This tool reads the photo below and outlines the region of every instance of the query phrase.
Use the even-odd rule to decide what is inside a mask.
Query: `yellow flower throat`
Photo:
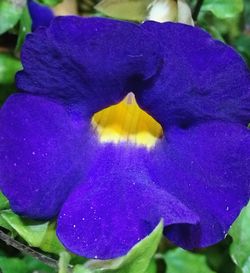
[[[92,125],[97,133],[99,138],[99,141],[103,143],[110,143],[129,142],[133,144],[141,146],[145,146],[149,149],[153,147],[159,138],[162,136],[163,132],[161,125],[152,117],[144,111],[139,107],[136,101],[133,93],[129,93],[120,103],[111,106],[100,111],[93,115],[92,120]]]

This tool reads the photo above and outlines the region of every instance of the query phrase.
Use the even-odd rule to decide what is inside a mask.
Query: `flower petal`
[[[162,217],[165,225],[176,224],[196,224],[199,220],[197,216],[185,206],[177,199],[166,191],[156,186],[154,182],[149,178],[148,170],[145,169],[145,162],[150,158],[147,150],[143,148],[137,148],[130,145],[117,145],[107,144],[101,146],[97,155],[94,155],[97,159],[88,177],[88,180],[77,187],[69,197],[62,208],[58,222],[57,234],[64,245],[73,252],[79,255],[91,258],[109,259],[123,255],[140,240],[149,234],[159,222]]]
[[[200,224],[195,226],[174,225],[166,228],[166,235],[178,245],[188,249],[198,247],[205,247],[213,244],[223,239],[229,228],[249,199],[250,193],[250,172],[249,168],[250,158],[250,133],[248,129],[240,125],[230,123],[218,122],[211,122],[186,129],[182,129],[172,128],[168,133],[167,137],[156,147],[151,156],[152,161],[151,179],[156,182],[159,187],[164,188],[170,193],[192,209],[200,218]]]
[[[154,33],[164,48],[165,56],[164,64],[160,73],[155,79],[154,84],[145,86],[141,93],[137,96],[137,100],[140,105],[165,127],[170,127],[172,124],[185,127],[198,121],[217,119],[227,121],[236,121],[246,125],[250,120],[250,74],[246,65],[239,55],[230,47],[219,41],[213,40],[208,33],[198,28],[176,23],[166,23],[162,24],[155,22],[146,22],[143,26],[148,30]]]
[[[13,210],[19,214],[39,219],[46,219],[55,216],[72,188],[81,180],[84,175],[84,171],[85,163],[88,159],[88,150],[86,151],[86,143],[88,138],[87,125],[72,118],[70,116],[61,105],[57,104],[42,97],[22,94],[17,94],[10,97],[1,110],[0,115],[0,188],[9,199]]]
[[[54,17],[54,15],[51,9],[36,2],[32,0],[29,0],[28,3],[29,12],[32,20],[32,31],[35,31],[38,27],[45,26],[43,27],[48,27]]]
[[[151,77],[157,72],[160,60],[158,46],[155,42],[151,34],[136,24],[114,20],[101,18],[85,18],[74,16],[55,17],[48,29],[40,29],[36,32],[28,36],[24,45],[22,53],[22,62],[25,69],[17,75],[17,87],[23,91],[51,96],[64,101],[69,104],[75,103],[87,105],[91,114],[113,104],[122,100],[128,92],[137,88],[139,80],[147,79]]]

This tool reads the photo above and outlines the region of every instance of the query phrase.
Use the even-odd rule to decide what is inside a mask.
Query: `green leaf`
[[[29,245],[34,247],[38,247],[45,252],[56,254],[58,255],[66,249],[63,246],[60,242],[56,235],[55,226],[56,226],[55,222],[42,222],[34,221],[20,217],[10,210],[5,210],[0,213],[0,226],[12,232],[13,236],[17,234],[25,240]]]
[[[0,84],[10,84],[14,82],[14,78],[17,71],[21,69],[22,66],[21,65],[20,61],[8,54],[0,53]]]
[[[199,25],[206,29],[209,33],[210,32],[215,39],[223,40],[227,43],[232,44],[236,37],[240,35],[241,31],[242,17],[240,13],[239,13],[232,17],[226,18],[219,18],[214,15],[211,13],[202,12],[199,17],[199,22],[198,20]]]
[[[56,230],[55,232],[56,227],[54,226],[56,226],[55,222],[51,222],[48,226],[48,227],[44,236],[40,244],[40,249],[46,252],[53,253],[58,255],[62,252],[66,250],[60,242],[56,235]]]
[[[225,41],[221,33],[219,32],[217,28],[212,25],[206,24],[202,26],[205,30],[211,34],[214,39],[221,40],[219,41],[225,42]]]
[[[2,192],[0,192],[0,210],[6,209],[9,208],[9,202],[5,196],[4,196]]]
[[[93,273],[93,272],[93,271],[86,268],[83,267],[85,266],[80,265],[76,265],[74,268],[73,273]],[[95,270],[94,273],[96,273],[96,272]]]
[[[54,6],[62,2],[64,0],[39,0],[36,2],[38,2],[45,5],[50,6]]]
[[[156,251],[162,236],[163,228],[163,221],[161,221],[151,234],[145,238],[137,244],[129,251],[127,255],[116,259],[103,261],[99,260],[92,260],[86,263],[82,268],[83,272],[89,272],[85,269],[91,270],[95,272],[110,273],[153,273],[154,265],[150,264],[152,263],[154,254]]]
[[[190,252],[184,250],[180,248],[179,248],[172,250],[168,251],[165,255],[165,259],[167,264],[167,273],[178,273],[182,272],[199,273],[212,273],[215,272],[211,270],[206,263],[206,259],[205,256],[198,254],[194,254]]]
[[[210,268],[212,268],[215,272],[222,273],[235,273],[236,266],[233,262],[230,255],[229,250],[232,240],[230,236],[227,236],[225,239],[218,243],[209,247],[204,249],[204,248],[199,251],[201,253],[206,256],[206,261]]]
[[[104,15],[118,19],[125,20],[136,21],[141,22],[139,21],[144,21],[147,16],[148,12],[147,8],[153,0],[104,0],[95,6],[95,9],[99,12],[104,14]]]
[[[203,5],[202,6],[202,11],[209,11],[213,13],[216,17],[223,19],[233,17],[243,11],[244,5],[243,0],[205,0]]]
[[[152,259],[146,271],[144,272],[147,273],[156,273],[157,272],[157,268],[156,261]]]
[[[242,34],[234,41],[234,45],[235,47],[243,57],[244,57],[250,67],[250,50],[249,52],[250,44],[250,35]]]
[[[38,272],[38,270],[42,270],[39,272],[46,272],[50,273],[55,272],[54,270],[40,262],[31,257],[27,256],[26,257],[22,259],[5,257],[1,255],[0,258],[0,269],[1,269],[3,273],[25,273]]]
[[[19,273],[27,273],[27,266],[25,262],[20,259],[16,258],[12,258],[0,257],[0,269],[5,273],[14,273],[12,272]]]
[[[0,213],[0,227],[5,228],[7,230],[11,231],[13,234],[14,231],[11,226],[7,223],[1,215]]]
[[[233,241],[230,248],[230,253],[233,260],[237,266],[241,269],[243,273],[250,273],[250,243],[249,245],[250,239],[250,231],[249,227],[250,221],[250,202],[247,207],[243,209],[240,215],[232,227],[229,234],[233,237]]]
[[[250,24],[250,1],[248,0],[244,0],[244,4],[245,14],[245,19],[247,24]]]
[[[22,45],[27,34],[27,33],[31,32],[31,25],[32,23],[28,8],[26,7],[23,11],[20,21],[18,37],[18,39],[15,51],[20,51]]]
[[[16,25],[22,14],[23,9],[26,3],[26,1],[24,0],[15,1],[11,0],[1,0],[0,3],[0,34],[1,34],[12,28]]]
[[[52,268],[39,261],[34,258],[30,256],[25,256],[22,260],[27,266],[30,272],[34,273],[37,272],[42,272],[55,273],[55,269]]]
[[[12,94],[14,92],[15,88],[14,82],[11,84],[4,85],[0,84],[0,106],[4,103],[8,96]]]
[[[47,230],[48,226],[48,222],[41,222],[24,219],[14,213],[10,210],[7,210],[0,213],[1,217],[5,220],[7,224],[11,226],[19,235],[21,237],[30,245],[35,247],[39,247],[41,244],[43,240]]]

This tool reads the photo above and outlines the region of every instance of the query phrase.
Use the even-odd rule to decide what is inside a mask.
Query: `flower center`
[[[163,131],[161,125],[152,117],[144,111],[139,107],[136,101],[133,93],[129,93],[119,104],[113,105],[98,112],[93,115],[92,120],[92,125],[98,135],[100,142],[107,143],[113,142],[114,143],[125,142],[129,142],[136,145],[145,146],[148,148],[152,148],[160,137],[163,135]]]

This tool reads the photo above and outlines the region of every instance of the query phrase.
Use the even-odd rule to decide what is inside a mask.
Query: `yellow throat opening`
[[[149,149],[153,147],[158,139],[163,135],[163,131],[161,125],[153,118],[139,107],[136,101],[133,93],[129,93],[120,103],[111,106],[100,111],[93,115],[92,120],[92,125],[97,133],[99,138],[100,142],[107,143],[113,142],[114,143],[125,142],[129,142],[136,145],[145,146]]]

